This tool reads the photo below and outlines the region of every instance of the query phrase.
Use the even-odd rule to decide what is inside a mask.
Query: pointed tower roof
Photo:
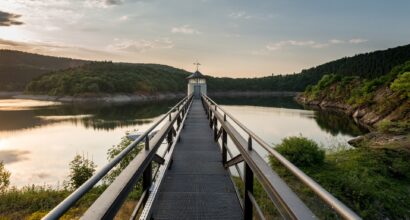
[[[185,79],[194,79],[205,78],[205,76],[197,70],[198,71],[196,71],[192,74]]]

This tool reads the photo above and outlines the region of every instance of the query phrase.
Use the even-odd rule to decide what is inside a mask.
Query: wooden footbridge
[[[143,148],[129,164],[106,189],[84,214],[81,219],[113,219],[121,208],[130,192],[138,186],[143,188],[140,199],[136,204],[133,212],[129,219],[265,219],[266,217],[254,196],[254,181],[258,181],[265,193],[276,209],[278,214],[277,218],[292,219],[318,219],[315,215],[306,205],[272,169],[263,157],[257,153],[256,149],[263,150],[276,159],[304,184],[310,189],[342,218],[347,219],[359,219],[361,218],[282,156],[236,119],[205,95],[194,94],[183,99],[143,134],[136,139],[113,160],[98,172],[50,212],[44,219],[58,219],[91,189],[113,168],[135,148]],[[241,180],[243,184],[235,184]],[[235,156],[232,152],[239,152]]]

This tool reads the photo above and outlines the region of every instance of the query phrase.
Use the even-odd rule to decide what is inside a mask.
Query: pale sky
[[[403,45],[410,43],[410,1],[406,0],[275,0],[252,1],[238,0],[0,0],[0,48],[14,49],[50,55],[96,60],[106,60],[141,63],[159,63],[194,71],[193,63],[198,60],[202,64],[201,71],[206,75],[237,77],[251,77],[292,73],[336,59],[361,53]]]

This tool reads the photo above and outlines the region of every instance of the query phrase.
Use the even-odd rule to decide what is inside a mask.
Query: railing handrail
[[[344,218],[347,219],[361,219],[357,214],[344,204],[322,187],[316,182],[279,153],[248,128],[239,121],[228,112],[217,104],[217,103],[207,96],[205,95],[202,96],[217,108],[211,110],[216,112],[218,108],[221,111],[240,127],[244,131],[264,149],[276,159],[287,169],[300,180],[306,185],[328,205]]]
[[[163,121],[168,117],[177,109],[179,109],[180,105],[191,98],[186,96],[175,105],[162,117],[158,120],[147,130],[140,136],[131,143],[123,150],[112,160],[91,177],[84,183],[66,198],[47,214],[43,219],[47,220],[52,219],[57,219],[67,212],[73,205],[95,186],[98,182],[122,160],[131,151],[140,143]]]

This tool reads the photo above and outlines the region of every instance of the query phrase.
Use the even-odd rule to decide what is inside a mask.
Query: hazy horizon
[[[314,2],[274,0],[259,1],[257,5],[247,1],[185,0],[172,1],[158,0],[48,0],[3,0],[0,9],[0,49],[11,49],[53,56],[92,60],[111,60],[115,62],[146,63],[155,63],[173,66],[190,71],[194,70],[193,62],[198,61],[202,63],[201,70],[206,75],[233,77],[256,77],[274,74],[290,74],[337,59],[362,53],[409,44],[410,30],[405,28],[410,17],[407,12],[410,2],[400,0],[388,3],[378,0],[331,2],[320,0]]]

